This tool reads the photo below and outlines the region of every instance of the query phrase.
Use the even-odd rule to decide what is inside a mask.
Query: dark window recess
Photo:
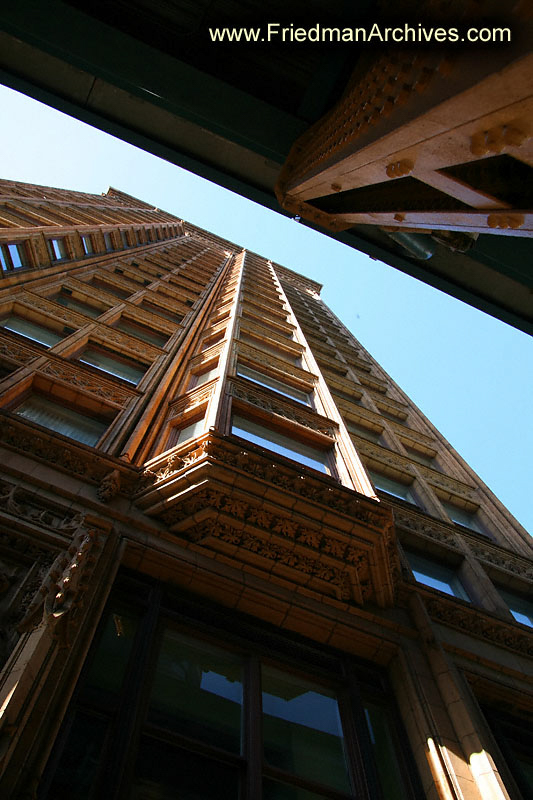
[[[526,717],[512,716],[493,708],[483,707],[484,714],[510,771],[518,785],[524,799],[533,797],[533,733],[530,716]]]
[[[104,311],[81,300],[79,300],[73,297],[70,290],[64,289],[52,299],[62,306],[81,313],[92,318],[98,317]]]
[[[190,596],[172,593],[160,584],[129,574],[121,575],[105,611],[86,664],[39,787],[39,800],[51,800],[66,792],[79,800],[126,797],[203,800],[351,800],[360,796],[359,786],[368,786],[369,796],[386,800],[411,800],[423,796],[385,678],[373,666],[361,665],[321,650],[302,638],[282,636],[279,631]]]
[[[340,214],[345,213],[382,213],[398,211],[450,211],[471,210],[470,206],[414,178],[407,177],[395,180],[325,196],[310,201],[310,205],[328,213]]]
[[[533,204],[533,167],[508,155],[496,156],[449,167],[440,171],[445,175],[453,177],[467,184],[473,188],[491,195],[518,208],[530,208]]]

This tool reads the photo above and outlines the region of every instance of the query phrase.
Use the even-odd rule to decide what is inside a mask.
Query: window
[[[402,442],[406,451],[410,458],[423,465],[435,468],[435,462],[434,464],[435,455],[415,448],[409,445],[404,442]]]
[[[436,562],[414,553],[406,553],[407,557],[416,580],[432,588],[461,599],[469,601],[470,599],[459,578],[453,568]]]
[[[181,427],[176,427],[172,432],[168,446],[171,447],[197,437],[201,436],[204,432],[204,417],[185,424]]]
[[[92,242],[91,235],[81,235],[81,240],[85,255],[90,255],[94,253],[94,248]]]
[[[337,658],[308,647],[297,668],[285,662],[285,652],[295,652],[293,640],[277,633],[265,635],[264,627],[226,616],[216,607],[207,607],[210,623],[207,627],[194,601],[133,577],[121,578],[108,604],[80,680],[40,785],[41,800],[51,800],[66,794],[79,800],[100,797],[115,800],[119,797],[200,800],[353,800],[360,795],[353,787],[367,784],[370,796],[390,800],[405,800],[421,795],[388,689],[378,670],[367,670],[360,676],[348,659]],[[131,764],[129,769],[116,769],[117,764]],[[362,751],[362,759],[350,755]]]
[[[384,475],[382,475],[371,470],[367,470],[371,479],[374,484],[375,488],[392,496],[406,501],[416,505],[416,501],[409,485]]]
[[[33,394],[22,402],[15,410],[17,414],[42,426],[83,443],[95,446],[108,426],[108,422],[104,422],[96,418],[91,417],[78,410],[67,407],[38,394]]]
[[[277,358],[288,361],[296,366],[300,365],[302,361],[301,357],[276,346],[274,342],[271,343],[257,338],[247,333],[241,333],[239,337],[240,341],[244,343],[249,344],[264,351],[269,353]]]
[[[105,248],[107,252],[113,251],[115,249],[111,233],[107,232],[105,233],[104,234],[104,238]]]
[[[148,343],[161,347],[168,341],[168,335],[135,322],[131,321],[126,318],[120,318],[114,326],[117,329],[123,332],[134,336]]]
[[[0,321],[0,326],[6,329],[23,336],[33,341],[48,347],[53,346],[64,337],[55,331],[44,326],[14,315],[12,315]]]
[[[127,235],[126,231],[122,230],[121,229],[120,234],[122,243],[124,248],[129,248],[130,246]]]
[[[242,376],[262,386],[269,388],[278,393],[307,405],[311,405],[310,395],[303,391],[278,380],[268,375],[266,375],[244,365],[239,364],[237,368],[237,375]]]
[[[325,473],[330,473],[331,471],[328,465],[328,451],[323,451],[293,439],[272,429],[263,426],[248,419],[235,415],[233,418],[232,433],[260,446],[305,465]]]
[[[130,383],[137,385],[145,373],[146,367],[139,363],[123,358],[118,354],[107,352],[94,346],[88,346],[80,355],[78,359],[81,363],[89,365],[109,374],[122,379]]]
[[[28,266],[28,261],[26,247],[24,243],[5,243],[0,245],[0,263],[2,270],[7,271],[13,270]]]
[[[498,589],[502,597],[507,604],[511,613],[516,621],[533,628],[533,603],[526,598],[503,589]]]
[[[187,390],[193,389],[198,387],[210,381],[218,376],[218,363],[201,372],[191,375]]]
[[[374,429],[351,421],[347,421],[346,426],[349,432],[366,439],[378,444],[381,438],[382,431],[378,431]]]
[[[60,293],[53,298],[54,301],[67,308],[79,312],[88,317],[95,318],[99,316],[104,311],[81,300],[75,299],[70,292],[70,290],[62,289]]]
[[[52,238],[47,240],[47,244],[50,257],[52,261],[63,260],[68,258],[69,256],[66,245],[66,241],[65,238]]]
[[[144,300],[140,304],[143,309],[153,313],[157,314],[174,323],[177,324],[181,322],[183,318],[183,314],[177,314],[170,311],[170,310]]]
[[[454,523],[461,525],[479,533],[484,533],[482,526],[476,518],[475,514],[465,509],[450,503],[441,501],[442,504],[447,514]]]

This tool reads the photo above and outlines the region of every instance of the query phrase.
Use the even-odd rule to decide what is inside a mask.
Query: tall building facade
[[[191,800],[349,800],[438,800],[525,800],[533,794],[531,538],[322,301],[319,284],[112,188],[102,196],[3,181],[0,185],[0,401],[1,413],[0,556],[1,672],[0,693],[0,791],[5,798],[187,798]]]

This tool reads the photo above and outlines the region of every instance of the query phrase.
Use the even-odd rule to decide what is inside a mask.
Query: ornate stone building
[[[532,789],[532,541],[522,528],[326,306],[315,282],[112,188],[101,196],[0,181],[0,365],[1,369],[0,602],[2,672],[0,686],[0,793],[5,798],[159,798],[270,800],[362,799],[527,800]]]

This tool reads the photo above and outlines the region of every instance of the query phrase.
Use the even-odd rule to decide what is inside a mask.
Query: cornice
[[[168,527],[169,535],[181,537],[215,556],[222,553],[236,564],[250,563],[274,580],[282,578],[344,601],[361,605],[369,601],[383,607],[392,605],[400,571],[390,514],[388,510],[327,478],[313,477],[279,462],[274,454],[266,456],[252,448],[245,450],[230,439],[210,432],[191,444],[178,448],[149,463],[135,501],[147,514],[163,521]]]

